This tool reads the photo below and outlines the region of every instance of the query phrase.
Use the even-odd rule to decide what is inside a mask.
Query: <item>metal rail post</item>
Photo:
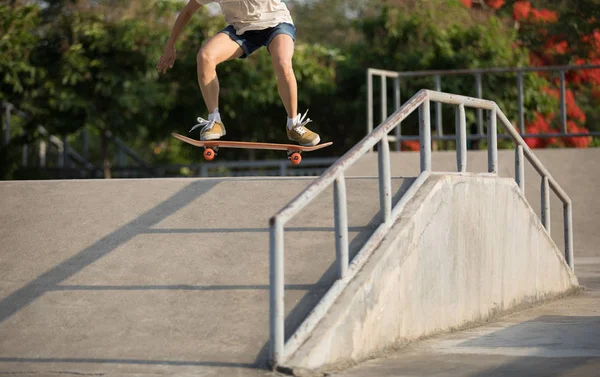
[[[419,107],[419,119],[420,151],[420,162],[421,172],[426,171],[431,171],[431,133],[430,110],[430,102],[427,98]]]
[[[551,230],[550,207],[550,190],[548,177],[543,175],[541,185],[541,218],[543,226],[544,226],[549,234],[551,234]]]
[[[570,267],[574,272],[574,262],[573,239],[572,212],[572,205],[570,201],[563,206],[564,228],[565,254],[565,260]]]
[[[387,109],[387,78],[384,74],[381,77],[381,123],[383,123],[387,117],[388,116]]]
[[[378,160],[379,180],[380,202],[380,208],[383,220],[383,223],[389,223],[391,220],[391,180],[390,165],[389,146],[387,136],[384,136],[379,143]]]
[[[476,94],[477,98],[482,99],[482,77],[481,73],[477,73],[475,76],[476,82]],[[483,120],[483,110],[479,108],[477,110],[477,117],[478,131],[479,135],[483,135],[484,133]]]
[[[5,125],[4,132],[5,132],[3,141],[5,147],[10,141],[10,136],[11,132],[10,125],[12,105],[7,103],[4,103],[5,118],[4,121]]]
[[[562,132],[565,133],[567,132],[567,122],[566,99],[565,76],[565,71],[561,69],[560,74],[560,96],[561,118],[561,122]]]
[[[517,75],[518,95],[518,103],[519,125],[519,129],[521,134],[525,134],[524,117],[524,110],[523,79],[523,73],[522,71],[518,71]]]
[[[284,353],[284,225],[274,216],[270,221],[270,318],[270,348],[271,360],[273,366],[277,366],[283,361]]]
[[[525,194],[525,185],[524,164],[524,157],[523,148],[521,145],[517,145],[515,152],[515,179],[523,194]]]
[[[487,126],[488,148],[488,173],[498,173],[498,160],[497,137],[497,118],[496,107],[487,112]]]
[[[462,173],[466,172],[467,158],[467,146],[466,123],[466,119],[465,108],[464,104],[460,104],[456,109],[456,137],[457,149],[457,170]]]
[[[396,111],[400,108],[401,104],[400,80],[397,76],[394,80],[394,111]],[[396,147],[396,151],[401,151],[401,121],[395,128],[396,144],[395,142]]]
[[[39,143],[39,163],[42,168],[46,167],[47,146],[47,143],[45,139],[41,139]]]
[[[63,146],[63,148],[61,152],[62,154],[62,164],[59,166],[62,168],[70,168],[70,160],[68,155],[69,151],[69,147],[68,143],[67,136],[63,136],[62,140]]]
[[[439,136],[443,136],[442,115],[442,104],[441,102],[437,102],[435,103],[436,109],[436,127],[437,135]],[[441,78],[438,74],[435,77],[435,85],[436,91],[441,92]]]
[[[22,148],[22,165],[23,167],[27,167],[28,163],[29,145],[28,143],[25,143]],[[25,131],[23,134],[26,135]]]
[[[367,90],[368,94],[367,107],[367,134],[371,133],[374,127],[373,112],[373,76],[369,69],[367,72]],[[371,149],[369,152],[373,151]]]
[[[335,228],[336,258],[338,265],[338,278],[343,278],[347,272],[349,263],[347,213],[346,187],[343,172],[334,182],[334,214]]]

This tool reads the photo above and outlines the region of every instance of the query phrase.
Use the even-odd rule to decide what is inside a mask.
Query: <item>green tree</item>
[[[102,12],[73,8],[56,17],[44,32],[31,57],[32,64],[47,69],[48,74],[34,100],[31,113],[35,122],[42,124],[53,133],[63,135],[75,132],[84,127],[96,129],[101,137],[105,177],[110,177],[109,135],[131,138],[144,138],[152,129],[166,120],[166,112],[172,101],[169,91],[169,87],[158,82],[154,67],[160,48],[156,42],[162,35],[158,29],[141,19],[131,18],[109,20]]]
[[[39,37],[35,32],[40,23],[38,8],[34,6],[18,6],[0,5],[0,50],[0,100],[5,101],[11,100],[18,107],[28,95],[28,90],[32,89],[43,74],[43,69],[32,65],[29,58],[32,50],[38,43]]]
[[[364,71],[369,67],[398,71],[434,70],[522,66],[527,65],[529,51],[516,45],[517,33],[496,16],[472,13],[456,0],[430,1],[423,0],[416,2],[396,2],[382,6],[374,16],[364,18],[356,24],[363,37],[362,41],[353,46],[350,53],[354,58],[343,74],[348,79],[338,87],[347,93],[362,94],[359,103],[360,107],[348,112],[354,115],[356,127],[366,118],[355,114],[363,113],[366,100],[364,85]],[[517,119],[517,98],[516,75],[486,75],[483,82],[484,97],[496,101],[511,119]],[[540,91],[545,84],[545,79],[532,75],[525,75],[525,107],[547,113],[554,101]],[[444,78],[442,85],[442,91],[475,96],[475,78],[466,76]],[[433,78],[406,79],[401,83],[404,101],[422,88],[434,88]],[[454,132],[454,113],[445,112],[443,121],[448,133]],[[408,122],[403,127],[403,133],[417,133],[416,122]],[[471,125],[475,120],[475,113],[468,112],[468,118]],[[391,97],[387,103],[393,103]]]

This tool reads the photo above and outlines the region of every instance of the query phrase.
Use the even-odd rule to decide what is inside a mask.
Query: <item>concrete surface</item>
[[[332,373],[332,377],[417,377],[425,376],[448,377],[499,377],[510,376],[547,377],[600,377],[600,348],[598,344],[600,337],[600,234],[597,230],[600,220],[600,202],[597,189],[600,185],[599,163],[600,149],[563,149],[558,150],[533,150],[537,157],[542,161],[573,201],[574,211],[573,216],[576,266],[575,271],[580,284],[588,289],[580,294],[536,307],[474,329],[456,332],[413,343],[396,351],[392,350],[343,373]],[[394,175],[418,173],[419,153],[392,153],[392,171]],[[526,198],[539,216],[539,176],[527,162],[526,167]],[[456,171],[455,152],[433,152],[433,169]],[[554,197],[552,201],[552,236],[562,250],[562,220],[558,200]],[[499,151],[499,175],[514,178],[514,151]],[[468,171],[481,172],[487,169],[486,151],[468,151]],[[376,171],[375,155],[363,158],[353,169],[353,173],[365,175]]]
[[[512,315],[482,326],[414,343],[343,372],[330,374],[331,377],[420,377],[425,376],[448,377],[497,377],[516,376],[539,377],[596,377],[600,375],[600,294],[596,289],[553,302]],[[600,275],[600,268],[595,271]]]
[[[363,360],[398,344],[484,321],[499,314],[525,305],[570,293],[578,287],[577,280],[533,211],[526,202],[513,179],[474,175],[432,175],[406,206],[400,218],[366,264],[346,288],[307,340],[283,365],[295,371],[325,370]]]
[[[200,375],[230,375],[267,373],[255,370],[265,362],[268,333],[268,219],[313,179],[249,179],[179,179],[86,181],[0,182],[0,369],[0,373],[29,373],[39,375],[61,371],[66,373]],[[286,309],[288,334],[294,329],[334,280],[333,202],[331,190],[322,195],[288,225],[286,240]],[[377,179],[351,179],[347,181],[351,251],[356,252],[358,246],[373,230],[372,222],[378,211]],[[404,179],[393,179],[396,192],[406,185]]]
[[[264,360],[268,317],[267,219],[313,179],[275,179],[79,181],[43,182],[0,182],[0,375],[44,376],[71,375],[140,376],[154,375],[183,376],[268,376],[276,374],[255,368]],[[600,149],[535,151],[574,202],[576,272],[581,283],[591,289],[581,295],[544,306],[515,319],[515,324],[546,316],[585,317],[598,315],[600,280],[600,232],[596,232],[600,211],[596,188],[600,186],[597,163],[600,159]],[[324,194],[291,224],[285,245],[291,250],[286,261],[286,301],[288,335],[332,281],[333,235],[330,193]],[[363,364],[366,369],[349,371],[353,376],[432,375],[516,375],[513,370],[528,371],[519,375],[537,376],[551,370],[575,372],[597,360],[520,358],[490,354],[446,356],[439,353],[420,353],[413,359],[397,356],[404,363],[379,369],[370,367],[378,361]],[[348,179],[352,251],[373,230],[372,221],[378,211],[377,203],[364,198],[378,195],[375,181]],[[418,172],[418,153],[391,154],[394,176],[414,177]],[[456,171],[454,152],[436,152],[433,156],[433,168]],[[375,155],[366,157],[350,172],[356,177],[376,175]],[[469,152],[468,171],[485,171],[487,159],[482,152]],[[500,152],[500,175],[512,176],[512,152]],[[527,168],[527,199],[539,188],[539,178]],[[560,216],[553,201],[553,229],[560,229]],[[394,179],[395,191],[407,183],[400,179]],[[532,198],[529,203],[539,213],[538,199]],[[593,322],[587,322],[590,336],[597,328]],[[577,339],[584,345],[592,338],[581,336]],[[561,336],[559,325],[549,334]],[[325,254],[314,245],[325,247]]]

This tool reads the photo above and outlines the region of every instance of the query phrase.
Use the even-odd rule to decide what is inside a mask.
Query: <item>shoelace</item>
[[[304,135],[307,131],[307,130],[304,126],[313,121],[309,118],[307,118],[308,108],[307,110],[302,116],[298,115],[298,122],[293,128],[293,130],[299,134],[300,136]]]
[[[198,117],[197,120],[199,123],[191,128],[189,132],[191,132],[199,127],[203,126],[201,133],[203,133],[212,129],[215,123],[215,120],[207,120],[201,117]]]

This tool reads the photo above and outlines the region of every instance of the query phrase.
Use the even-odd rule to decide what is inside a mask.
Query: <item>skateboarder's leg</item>
[[[234,41],[227,35],[223,33],[218,33],[206,42],[197,54],[197,69],[199,85],[209,113],[211,113],[218,108],[219,84],[216,72],[216,66],[222,62],[242,56],[244,52],[238,43]]]
[[[294,51],[294,41],[290,35],[284,34],[280,34],[275,36],[268,46],[275,72],[277,76],[279,94],[288,114],[287,131],[287,135],[289,139],[295,141],[304,146],[310,146],[318,144],[320,140],[320,136],[303,126],[311,120],[302,121],[297,113],[297,84],[292,65],[292,59]]]
[[[273,66],[277,77],[278,91],[289,118],[295,118],[297,114],[297,84],[292,65],[292,59],[294,52],[294,41],[288,34],[280,34],[275,36],[269,45],[269,51],[271,55]]]

